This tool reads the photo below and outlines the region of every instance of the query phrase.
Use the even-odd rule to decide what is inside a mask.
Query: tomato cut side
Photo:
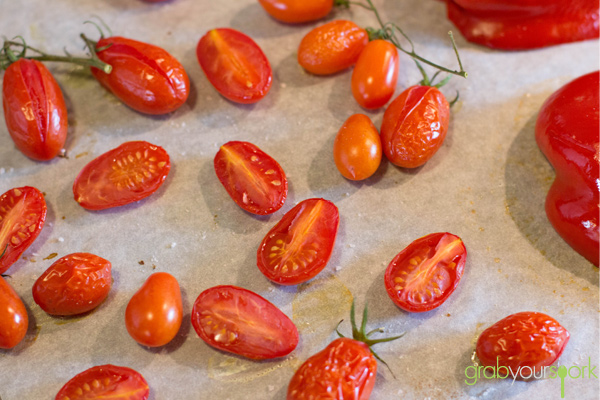
[[[26,335],[29,321],[27,311],[21,299],[11,286],[0,276],[0,348],[5,349],[10,349],[18,345]]]

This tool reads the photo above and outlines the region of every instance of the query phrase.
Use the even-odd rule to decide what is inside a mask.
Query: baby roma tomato
[[[133,296],[127,306],[125,316],[126,327],[132,338],[142,345],[150,347],[159,347],[167,344],[175,337],[179,330],[182,320],[182,299],[179,284],[173,276],[167,273],[159,272],[151,275],[137,292]]]
[[[49,160],[55,157],[63,147],[67,133],[67,111],[63,96],[59,86],[47,68],[41,63],[35,60],[20,59],[7,67],[3,81],[3,104],[5,119],[8,131],[18,149],[26,156],[39,161]]]
[[[385,272],[385,285],[388,295],[396,305],[406,311],[413,312],[423,312],[431,310],[441,305],[452,293],[456,288],[463,274],[467,253],[465,246],[460,238],[450,233],[434,233],[416,240],[399,253],[391,262]]]
[[[66,316],[84,313],[94,309],[104,301],[108,295],[112,284],[111,263],[105,259],[89,253],[73,253],[58,260],[54,263],[36,280],[32,290],[34,301],[48,314],[60,316]]]
[[[355,114],[348,118],[339,131],[335,139],[333,151],[335,164],[340,172],[345,178],[353,180],[363,180],[373,175],[380,165],[382,155],[381,142],[378,132],[368,116],[361,114]]]
[[[389,105],[384,114],[381,130],[381,138],[384,155],[395,165],[407,168],[415,168],[424,164],[437,152],[445,139],[448,128],[450,115],[449,104],[442,93],[436,87],[424,86],[412,86],[403,92]]]
[[[337,207],[329,200],[313,198],[301,202],[285,214],[281,220],[270,230],[260,244],[257,254],[257,265],[260,271],[271,281],[284,285],[293,285],[301,283],[313,278],[325,267],[332,253],[337,233],[339,222],[339,213]]]
[[[125,142],[118,147],[105,153],[93,160],[84,167],[76,178],[73,187],[74,199],[83,207],[90,210],[100,210],[125,205],[142,199],[151,195],[162,185],[170,170],[170,158],[163,148],[143,141]]]
[[[259,0],[259,2],[266,12],[274,18],[282,22],[289,23],[300,23],[314,21],[322,18],[329,14],[334,4],[334,0]]]
[[[199,41],[197,47],[197,58],[202,69],[210,82],[221,95],[230,100],[237,103],[248,104],[255,103],[262,99],[270,90],[272,82],[272,71],[267,58],[260,48],[251,38],[240,32],[229,28],[210,29]]]
[[[259,360],[276,358],[285,356],[296,348],[299,338],[297,329],[293,322],[274,305],[254,292],[235,286],[217,286],[206,290],[200,294],[194,304],[191,319],[193,326],[199,337],[211,346],[220,350]]]
[[[28,315],[25,307],[18,295],[8,283],[0,276],[0,348],[5,349],[9,349],[14,347],[22,341],[26,334],[28,327]]]
[[[312,29],[302,40],[298,49],[298,61],[301,66],[309,72],[318,75],[326,75],[333,74],[348,68],[355,64],[359,56],[368,42],[368,35],[365,29],[361,28],[351,21],[340,20],[336,20]]]
[[[149,392],[148,384],[142,375],[130,368],[111,365],[102,365],[93,367],[80,373],[67,382],[56,395],[55,400],[73,400],[96,399],[131,400],[148,400]]]
[[[147,114],[158,115],[172,112],[184,104],[188,97],[190,89],[189,79],[182,65],[171,55],[162,48],[145,43],[121,37],[100,38],[96,46],[99,59],[112,66],[112,71],[109,75],[97,68],[91,68],[92,73],[97,80],[120,99],[124,103],[135,110]]]

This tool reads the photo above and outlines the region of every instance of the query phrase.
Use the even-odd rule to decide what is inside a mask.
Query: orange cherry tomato
[[[12,287],[0,276],[0,348],[5,349],[9,349],[14,347],[22,341],[26,334],[28,327],[28,314],[22,301]]]
[[[380,165],[382,154],[381,142],[378,131],[371,121],[369,117],[363,114],[354,114],[346,120],[335,138],[333,150],[335,164],[342,175],[346,178],[352,180],[363,180],[373,175]]]
[[[329,14],[334,4],[334,0],[259,0],[259,2],[266,12],[279,21],[287,23],[300,23],[318,20]]]

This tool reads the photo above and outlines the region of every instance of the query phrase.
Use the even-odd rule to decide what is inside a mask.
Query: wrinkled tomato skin
[[[448,131],[450,112],[449,104],[442,93],[436,87],[422,86],[412,86],[403,92],[389,105],[384,114],[381,130],[381,138],[383,151],[389,161],[398,166],[406,168],[416,168],[426,163],[441,147]]]
[[[49,267],[35,282],[32,289],[33,299],[48,314],[59,316],[67,316],[85,313],[95,308],[103,302],[109,294],[112,283],[111,262],[90,253],[73,253],[58,260]]]
[[[216,286],[206,290],[199,295],[194,304],[191,317],[192,324],[199,337],[212,347],[249,358],[259,360],[276,358],[286,356],[296,348],[299,338],[298,332],[294,323],[272,303],[255,293],[240,287],[232,286]]]
[[[102,365],[93,367],[80,373],[67,382],[56,395],[55,400],[70,400],[99,399],[124,400],[147,400],[150,392],[148,384],[142,375],[135,370],[125,367],[110,365]]]
[[[7,129],[17,148],[26,156],[37,161],[48,161],[55,157],[62,149],[66,140],[68,125],[67,110],[62,92],[56,81],[46,67],[36,60],[19,59],[7,68],[3,80],[3,107]]]
[[[315,21],[323,18],[329,14],[334,4],[334,0],[258,0],[261,5],[270,16],[279,21],[294,24]]]
[[[189,96],[190,86],[189,79],[182,65],[171,55],[162,48],[145,43],[121,37],[111,37],[98,40],[96,48],[110,47],[97,52],[98,57],[104,62],[112,66],[112,72],[108,74],[96,68],[91,68],[93,76],[106,88],[110,91],[129,107],[142,113],[154,115],[166,114],[174,111],[184,104]]]
[[[0,256],[4,251],[4,255],[0,257],[0,275],[8,270],[10,266],[16,262],[24,251],[35,241],[44,226],[47,210],[46,202],[42,193],[36,188],[27,186],[11,189],[0,196]]]
[[[335,139],[333,151],[336,167],[345,178],[357,181],[366,179],[373,175],[380,165],[382,154],[381,140],[378,132],[369,117],[363,114],[355,114],[348,118],[340,129]]]
[[[300,44],[298,50],[298,62],[304,69],[313,74],[318,75],[330,75],[344,70],[354,65],[357,61],[359,56],[364,49],[368,42],[368,35],[365,29],[361,28],[353,22],[344,20],[336,20],[315,28],[305,35]]]
[[[380,108],[386,104],[392,97],[397,83],[399,59],[397,51],[395,46],[386,40],[374,40],[369,42],[360,55],[357,61],[352,74],[351,83],[352,92],[355,99],[361,107],[371,110]]]
[[[377,362],[366,344],[349,338],[339,338],[330,343],[325,349],[306,360],[295,373],[289,384],[287,394],[287,400],[335,399],[354,400],[368,400],[375,384],[377,369]]]
[[[600,141],[599,96],[600,72],[596,71],[578,78],[567,84],[553,94],[543,105],[538,115],[535,131],[538,146],[556,171],[556,177],[548,192],[545,205],[546,214],[553,227],[569,245],[597,267],[599,263],[599,224],[599,190],[598,186],[600,161],[599,156]]]
[[[538,373],[542,367],[551,365],[559,358],[568,342],[570,337],[569,332],[554,319],[547,315],[537,312],[520,312],[504,318],[485,330],[478,339],[476,347],[476,355],[484,366],[504,366],[516,371],[521,367],[530,367]]]
[[[11,349],[18,345],[26,335],[28,327],[28,315],[25,307],[21,299],[11,286],[0,276],[0,348],[5,349]]]

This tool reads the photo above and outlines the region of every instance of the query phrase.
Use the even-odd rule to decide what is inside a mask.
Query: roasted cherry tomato
[[[127,306],[125,316],[126,327],[132,338],[142,345],[150,347],[159,347],[167,344],[175,337],[179,330],[182,320],[182,299],[179,284],[173,276],[164,272],[159,272],[151,275],[137,292],[133,296]]]
[[[443,143],[448,130],[450,113],[449,104],[442,93],[436,87],[424,86],[412,86],[400,94],[388,107],[385,112],[381,128],[381,138],[384,154],[395,165],[407,168],[413,168],[423,165],[436,153]]]
[[[335,139],[333,151],[335,164],[340,172],[345,178],[353,180],[362,180],[371,176],[378,168],[381,161],[382,153],[381,140],[378,131],[371,121],[369,117],[363,114],[355,114],[348,118],[339,131]]]
[[[273,213],[281,208],[286,200],[288,187],[285,173],[278,163],[267,154],[251,143],[247,142],[232,141],[222,145],[214,160],[214,167],[218,178],[234,201],[244,210],[254,214],[264,215]]]
[[[284,215],[282,219],[269,231],[259,246],[257,257],[257,264],[260,271],[271,281],[284,285],[295,285],[306,281],[317,275],[326,265],[332,253],[337,233],[339,222],[339,215],[337,207],[331,202],[327,200],[314,198],[302,201]]]
[[[569,340],[570,335],[568,331],[550,316],[537,312],[520,312],[504,318],[485,330],[480,336],[477,342],[476,349],[477,356],[484,366],[504,366],[516,371],[521,367],[536,368],[539,373],[539,368],[550,365],[559,358]]]
[[[556,177],[547,195],[545,208],[548,218],[555,229],[569,245],[595,265],[599,266],[599,225],[599,177],[600,149],[599,90],[600,72],[596,71],[581,77],[565,85],[546,100],[539,113],[536,126],[536,142],[555,169]]]
[[[41,63],[35,60],[20,59],[7,67],[3,81],[3,108],[8,131],[18,149],[27,156],[35,160],[44,161],[54,158],[64,146],[67,133],[67,112],[65,102],[59,86],[47,68]]]
[[[73,400],[96,399],[127,400],[144,400],[148,399],[149,393],[149,388],[147,382],[141,374],[130,368],[111,365],[103,365],[93,367],[80,373],[67,382],[56,395],[55,400]]]
[[[329,14],[334,4],[334,0],[259,0],[259,2],[268,14],[279,21],[287,23],[300,23],[314,21],[322,18]]]
[[[4,273],[36,239],[44,225],[47,209],[46,203],[42,193],[37,189],[33,187],[21,187],[11,189],[5,193],[0,198],[0,274]]]
[[[463,274],[467,253],[465,246],[460,238],[450,233],[434,233],[416,240],[399,253],[388,266],[385,273],[385,285],[388,295],[397,306],[409,312],[422,312],[431,310],[441,305],[452,293],[456,288]]]
[[[220,350],[236,354],[253,359],[269,359],[286,356],[297,347],[299,337],[297,329],[293,322],[274,305],[254,292],[235,286],[217,286],[206,290],[199,295],[194,304],[191,317],[192,324],[198,335],[202,339],[208,344]]]
[[[163,148],[143,141],[125,142],[120,146],[105,153],[88,163],[81,171],[75,180],[73,187],[74,199],[83,207],[90,210],[100,210],[125,205],[142,199],[152,194],[162,185],[170,170],[170,158]]]
[[[210,82],[221,95],[234,102],[245,104],[255,103],[263,98],[271,88],[272,80],[272,71],[268,60],[258,45],[248,36],[229,27],[209,30],[200,40],[197,46],[197,57],[200,65]]]
[[[172,112],[184,104],[188,97],[190,89],[189,79],[182,65],[171,55],[162,48],[145,43],[121,37],[101,38],[96,45],[98,57],[104,62],[112,66],[112,71],[109,75],[97,68],[91,68],[93,76],[124,103],[135,110],[147,114],[157,115]]]
[[[298,62],[305,69],[311,73],[319,75],[326,75],[333,74],[353,66],[356,62],[360,54],[368,43],[368,35],[365,29],[361,28],[351,21],[340,20],[336,20],[312,29],[302,40],[298,49]]]
[[[89,253],[73,253],[58,260],[49,267],[36,281],[32,290],[34,300],[47,314],[62,316],[74,315],[87,312],[95,308],[103,302],[108,295],[112,284],[111,263],[105,259]]]
[[[28,314],[22,301],[18,295],[8,283],[0,276],[0,348],[5,349],[9,349],[14,347],[20,343],[26,335],[28,327]]]

